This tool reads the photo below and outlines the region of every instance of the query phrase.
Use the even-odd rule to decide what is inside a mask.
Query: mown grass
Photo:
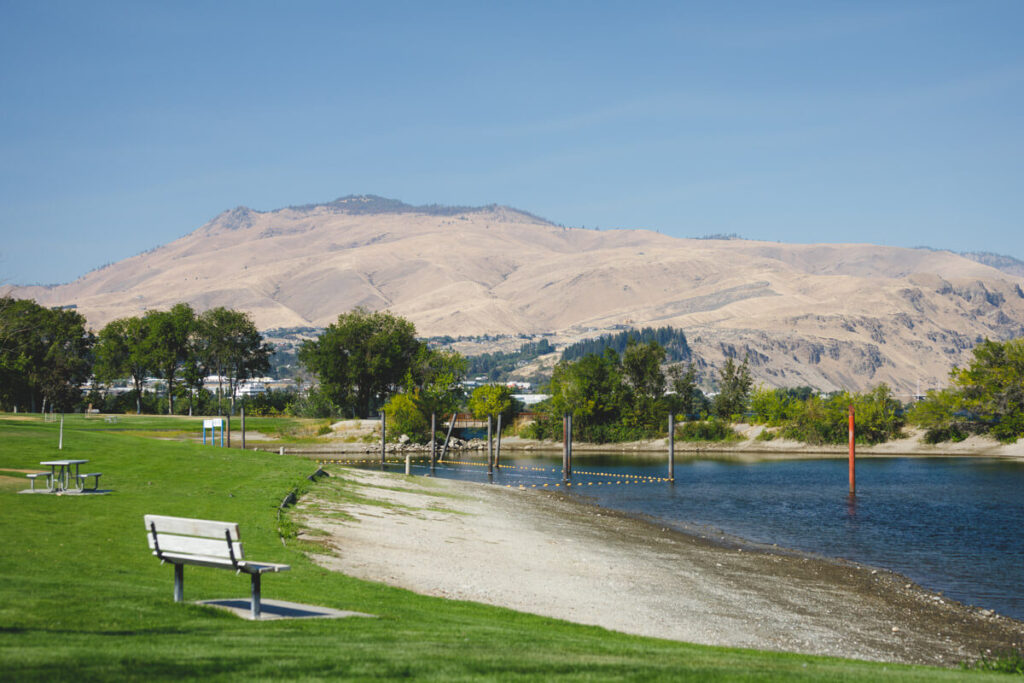
[[[0,469],[38,469],[38,461],[59,456],[89,458],[89,471],[102,471],[106,496],[19,495],[12,487],[0,487],[0,680],[306,679],[372,679],[413,677],[438,680],[497,678],[597,680],[701,679],[706,680],[952,680],[980,675],[969,672],[701,646],[637,637],[477,604],[431,598],[326,571],[307,560],[299,543],[279,537],[276,506],[289,491],[319,486],[304,479],[316,467],[308,461],[270,454],[151,439],[134,434],[65,421],[64,450],[58,454],[56,425],[0,418]],[[172,602],[172,568],[160,565],[146,547],[142,518],[145,512],[239,521],[248,557],[291,564],[292,571],[264,579],[263,596],[375,614],[375,619],[248,622],[212,608]],[[186,600],[246,596],[249,581],[228,571],[190,567],[185,570]]]
[[[202,423],[211,416],[111,415],[87,415],[77,413],[63,415],[65,428],[112,432],[133,432],[143,436],[185,439],[201,439],[203,430]],[[291,417],[269,417],[247,416],[246,421],[246,430],[259,432],[275,439],[289,443],[313,443],[323,441],[320,437],[330,434],[330,420],[322,419]],[[39,414],[8,415],[7,420],[34,423],[43,421]],[[234,439],[238,439],[241,426],[240,415],[231,416],[231,427]],[[58,425],[61,416],[57,415],[57,423],[45,423]]]

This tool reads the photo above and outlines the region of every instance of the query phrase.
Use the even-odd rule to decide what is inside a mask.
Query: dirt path
[[[314,559],[329,569],[431,595],[476,601],[626,632],[706,644],[778,650],[876,660],[949,665],[974,657],[985,649],[1024,645],[1024,624],[949,601],[887,571],[789,554],[723,547],[695,537],[536,490],[523,491],[471,483],[352,470],[336,470],[341,476],[326,481],[298,506],[307,527],[319,530],[331,551]]]

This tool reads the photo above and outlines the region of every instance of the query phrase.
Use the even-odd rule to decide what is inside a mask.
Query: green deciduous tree
[[[458,353],[429,349],[426,345],[422,345],[416,355],[406,381],[406,392],[417,392],[417,404],[426,418],[432,413],[442,415],[454,412],[465,398],[461,384],[467,375],[468,361]]]
[[[197,321],[193,310],[187,303],[177,303],[168,311],[148,311],[143,319],[144,325],[148,328],[144,346],[150,367],[167,383],[168,414],[173,414],[173,403],[176,379],[179,368],[189,360],[193,350],[192,339],[196,331]],[[231,311],[238,316],[245,315]]]
[[[338,321],[328,327],[319,338],[304,342],[299,351],[299,360],[311,372],[318,376],[322,389],[334,403],[349,409],[359,416],[369,417],[372,409],[398,390],[406,379],[423,344],[416,339],[416,330],[411,322],[386,312],[372,313],[360,308],[339,316]]]
[[[984,341],[973,349],[973,360],[967,368],[956,368],[950,373],[953,383],[960,395],[962,409],[973,415],[975,419],[988,426],[988,432],[1001,441],[1014,441],[1024,435],[1024,339],[1017,339],[1004,342]]]
[[[86,329],[84,318],[74,310],[53,310],[41,306],[34,301],[0,297],[0,375],[4,380],[0,396],[6,402],[33,402],[37,396],[59,410],[70,410],[81,395],[80,387],[91,375],[94,335]]]
[[[269,358],[273,351],[272,346],[263,342],[262,338],[248,314],[220,307],[204,311],[198,318],[198,334],[201,339],[197,344],[198,353],[202,354],[207,369],[216,373],[218,377],[218,407],[223,397],[223,378],[227,379],[232,413],[234,409],[234,398],[238,384],[246,379],[269,370]]]
[[[667,373],[668,386],[674,393],[667,397],[670,410],[687,418],[697,417],[700,412],[707,409],[707,400],[697,384],[696,375],[696,368],[693,363],[686,364],[678,363],[669,367]]]
[[[152,360],[148,352],[149,348],[148,337],[150,328],[140,317],[130,317],[111,321],[99,333],[95,351],[94,375],[101,382],[110,382],[127,377],[131,378],[136,396],[136,413],[142,413],[141,403],[143,383],[152,366]]]
[[[730,356],[719,372],[719,392],[715,397],[713,403],[714,412],[718,416],[725,419],[729,419],[733,416],[742,414],[746,409],[748,399],[754,381],[750,375],[747,358],[739,365]]]
[[[475,388],[469,400],[469,409],[477,419],[484,419],[501,415],[505,425],[509,425],[514,413],[514,400],[512,396],[512,389],[503,385],[485,385]]]

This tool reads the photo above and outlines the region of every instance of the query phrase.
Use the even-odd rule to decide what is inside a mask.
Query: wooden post
[[[855,478],[855,413],[852,403],[849,407],[849,493],[854,494],[856,489]]]
[[[447,453],[448,446],[457,416],[457,413],[453,413],[450,422],[449,427],[447,431],[446,438],[441,451],[440,460],[443,461]]]
[[[497,429],[496,446],[494,462],[495,468],[500,471],[500,453],[502,425],[502,417],[500,413],[497,417]]]
[[[668,474],[670,483],[674,483],[674,458],[675,454],[674,447],[675,418],[673,413],[670,412],[668,426],[669,434],[668,439],[669,451]]]
[[[436,459],[436,413],[432,412],[431,417],[430,449],[430,472],[434,473],[435,469]]]
[[[243,404],[240,409],[241,419],[241,447],[244,451],[246,447],[245,426],[245,409]]]
[[[571,480],[572,474],[573,439],[573,416],[570,412],[568,416],[568,438],[567,461],[567,466],[568,476]]]
[[[383,411],[380,413],[381,429],[381,466],[385,466],[386,454],[386,415]]]
[[[411,472],[411,456],[409,451],[406,451],[405,458],[405,474],[410,476]]]
[[[227,429],[227,447],[230,448],[231,446],[231,414],[229,411],[225,418]]]
[[[562,480],[563,482],[567,481],[568,477],[568,419],[567,415],[563,415],[563,442],[562,465]]]
[[[492,423],[493,419],[491,415],[488,415],[487,422],[487,454],[488,474],[493,476],[493,455],[492,444],[493,446],[492,437]]]

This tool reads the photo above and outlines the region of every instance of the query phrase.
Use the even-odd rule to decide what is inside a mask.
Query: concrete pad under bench
[[[367,617],[375,619],[375,615],[343,610],[338,610],[320,606],[316,606],[278,600],[262,599],[261,604],[260,620],[265,620],[315,618],[328,618]],[[252,615],[250,601],[245,599],[199,600],[195,604],[211,606],[226,610],[244,619],[255,620]]]

